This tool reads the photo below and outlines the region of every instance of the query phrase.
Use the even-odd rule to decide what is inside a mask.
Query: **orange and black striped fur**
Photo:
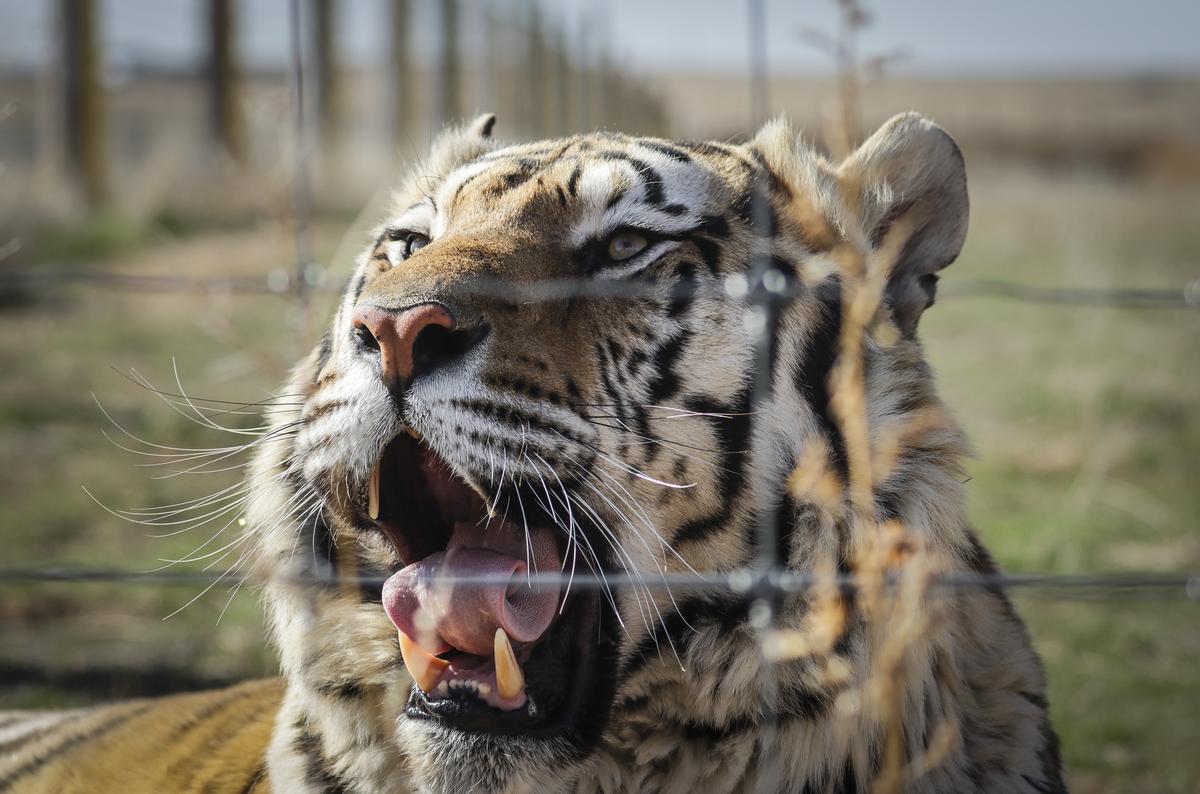
[[[250,682],[219,691],[131,701],[105,707],[55,712],[13,712],[0,716],[0,791],[31,791],[66,794],[92,794],[96,792],[127,792],[131,794],[161,794],[165,792],[271,792],[265,754],[282,696],[282,685],[277,679]]]
[[[863,344],[865,397],[871,434],[896,441],[895,458],[873,485],[875,522],[903,524],[935,571],[995,572],[964,511],[963,435],[943,411],[917,335],[921,313],[932,304],[938,273],[957,257],[967,229],[966,176],[959,149],[939,127],[910,113],[892,120],[841,164],[820,157],[783,123],[771,123],[746,145],[661,140],[600,133],[502,148],[491,139],[492,117],[444,134],[410,179],[367,247],[322,341],[297,367],[285,391],[299,402],[272,413],[274,429],[257,444],[246,517],[254,532],[283,681],[55,716],[7,716],[0,731],[0,790],[36,791],[519,792],[867,792],[884,764],[886,728],[879,712],[846,695],[865,684],[887,634],[869,630],[851,598],[835,643],[764,661],[752,600],[744,593],[663,587],[657,577],[738,570],[757,559],[756,528],[774,526],[775,552],[793,571],[851,570],[870,543],[847,512],[784,486],[797,464],[821,450],[837,482],[846,482],[847,448],[829,381],[838,356],[843,284],[834,255],[840,243],[878,249],[901,222],[907,229]],[[377,584],[303,585],[315,572],[386,578],[418,558],[423,529],[393,532],[369,503],[373,471],[406,433],[511,522],[542,523],[560,534],[570,570],[623,579],[630,587],[569,591],[576,646],[532,646],[524,686],[548,711],[502,731],[431,716],[406,669]],[[923,597],[936,619],[915,636],[898,690],[906,791],[1063,792],[1064,786],[1042,670],[1019,617],[999,589],[934,589]],[[419,306],[435,306],[440,330],[422,331],[398,359],[358,317],[399,317]],[[801,590],[777,599],[774,624],[798,637],[817,630],[818,595]],[[745,284],[776,284],[790,298],[748,319]],[[549,281],[628,290],[634,295],[530,294],[523,288]],[[753,389],[757,364],[770,368],[767,389]]]

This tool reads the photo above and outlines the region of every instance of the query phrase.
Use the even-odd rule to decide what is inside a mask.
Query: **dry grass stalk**
[[[860,0],[834,0],[837,7],[837,23],[833,34],[809,27],[802,27],[798,32],[801,42],[829,58],[836,68],[837,109],[835,113],[826,114],[825,137],[834,154],[843,157],[849,154],[860,141],[863,130],[863,118],[861,96],[863,84],[874,78],[881,77],[890,64],[907,57],[903,51],[868,54],[861,53],[858,37],[872,25],[872,15]]]
[[[870,669],[857,694],[848,698],[879,724],[882,735],[884,758],[872,789],[883,794],[894,794],[945,758],[958,739],[952,727],[942,726],[926,753],[909,763],[905,743],[904,708],[914,651],[937,624],[926,597],[937,570],[916,534],[897,521],[877,522],[874,493],[877,483],[892,473],[904,449],[945,425],[942,411],[929,409],[872,431],[866,384],[866,354],[870,346],[889,347],[900,340],[883,298],[890,271],[916,227],[916,218],[900,217],[873,251],[853,236],[835,240],[826,248],[842,282],[842,323],[839,334],[837,359],[829,378],[832,409],[846,447],[847,483],[831,468],[829,444],[819,436],[811,439],[786,484],[792,496],[821,510],[826,517],[847,526],[850,563],[858,584],[856,607],[870,639]],[[853,671],[833,651],[852,621],[832,567],[818,573],[818,583],[809,593],[810,612],[800,629],[772,632],[765,638],[764,652],[772,662],[808,657],[823,671],[825,686],[843,689]],[[857,217],[862,185],[844,176],[843,193],[849,200],[850,228],[861,228]],[[801,203],[795,221],[807,230],[831,232],[828,224],[812,218],[814,208]]]
[[[823,662],[827,670],[833,670],[836,678],[844,679],[848,674],[843,660],[834,661],[833,653],[837,644],[844,636],[848,628],[850,615],[837,574],[836,566],[831,561],[814,571],[815,584],[808,591],[810,608],[800,629],[776,629],[768,632],[764,640],[764,652],[769,662],[783,662],[804,658],[810,658]],[[843,682],[826,680],[826,684],[839,684]]]
[[[876,714],[884,728],[884,756],[874,789],[879,792],[900,792],[904,781],[906,752],[903,711],[912,654],[915,645],[928,635],[933,623],[927,607],[926,596],[935,572],[916,536],[899,522],[892,521],[879,526],[862,560],[857,562],[856,569],[862,583],[860,600],[874,651],[871,674],[865,687],[864,706],[872,713]]]
[[[830,518],[841,518],[844,513],[844,485],[839,475],[831,465],[831,449],[823,436],[814,434],[807,439],[801,456],[788,480],[788,491],[798,501],[816,506]]]
[[[953,722],[943,721],[935,730],[926,752],[911,761],[904,772],[903,785],[910,785],[938,766],[955,750],[959,747],[961,736],[957,727]]]

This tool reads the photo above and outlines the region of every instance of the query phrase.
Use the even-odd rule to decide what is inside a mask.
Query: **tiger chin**
[[[223,772],[231,790],[340,791],[867,792],[880,776],[888,741],[880,715],[844,695],[865,684],[880,644],[848,597],[844,623],[832,648],[767,660],[748,594],[680,585],[682,575],[733,572],[756,563],[760,527],[770,525],[776,554],[792,571],[847,570],[863,546],[860,528],[786,487],[796,466],[819,447],[844,485],[848,455],[829,380],[838,358],[844,284],[832,254],[842,242],[873,252],[901,222],[909,224],[882,286],[882,303],[863,347],[863,390],[871,429],[917,421],[872,491],[876,523],[902,523],[938,571],[991,575],[996,570],[964,514],[963,436],[941,407],[918,338],[919,320],[934,298],[938,274],[956,259],[966,234],[968,210],[964,159],[947,133],[914,113],[892,119],[840,164],[819,155],[782,122],[770,123],[745,145],[662,140],[604,132],[505,147],[492,140],[493,116],[443,134],[403,188],[359,259],[322,342],[297,367],[284,392],[302,397],[259,447],[251,474],[249,510],[283,682],[250,689],[261,700],[243,722],[260,726],[239,757],[247,775]],[[999,588],[933,589],[924,597],[939,619],[915,639],[900,685],[903,790],[915,792],[1065,792],[1043,672],[1023,624]],[[817,607],[814,591],[799,588],[773,601],[773,626],[803,636]],[[773,284],[788,295],[762,316],[731,285]],[[199,772],[178,788],[203,789]],[[250,695],[210,695],[236,705]],[[842,675],[823,676],[835,656]]]

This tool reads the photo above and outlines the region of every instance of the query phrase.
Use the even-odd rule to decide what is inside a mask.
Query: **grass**
[[[128,253],[207,231],[236,228],[240,225],[226,220],[201,218],[170,209],[165,209],[147,218],[140,218],[115,210],[103,210],[77,221],[49,223],[31,232],[29,239],[23,242],[16,259],[24,264],[46,264],[76,266],[94,265]]]
[[[933,307],[925,320],[924,335],[946,399],[968,428],[977,452],[969,488],[972,517],[1004,566],[1013,571],[1061,573],[1200,570],[1200,488],[1196,488],[1200,447],[1200,368],[1200,313],[1030,306],[993,300],[962,300]],[[1175,592],[1156,599],[1145,594],[1109,593],[1085,601],[1064,600],[1046,592],[1022,594],[1017,604],[1028,621],[1050,676],[1052,708],[1075,792],[1194,792],[1200,784],[1200,718],[1200,605]],[[973,226],[966,250],[945,279],[1004,278],[1040,284],[1178,286],[1198,277],[1200,230],[1189,218],[1194,194],[1092,184],[1024,184],[999,176],[974,189]]]
[[[1194,792],[1200,779],[1200,765],[1194,755],[1199,733],[1195,712],[1200,698],[1200,624],[1199,607],[1194,603],[1125,595],[1084,601],[1056,600],[1045,595],[1022,595],[1016,603],[1030,624],[1050,677],[1052,713],[1063,744],[1064,755],[1072,780],[1073,792]]]
[[[107,425],[92,395],[129,432],[162,444],[205,447],[229,444],[232,437],[198,427],[120,374],[133,367],[161,386],[174,387],[172,357],[176,358],[186,388],[199,395],[255,401],[274,391],[305,345],[319,336],[314,323],[328,307],[315,307],[310,322],[298,326],[289,315],[288,303],[274,297],[139,295],[65,287],[51,298],[0,312],[0,367],[9,374],[0,383],[0,498],[3,502],[4,567],[157,568],[163,560],[184,556],[204,540],[194,533],[158,538],[103,511],[83,490],[84,485],[103,504],[122,509],[174,503],[235,482],[237,471],[199,477],[154,478],[162,471],[137,466],[146,462],[120,450],[99,432]],[[0,600],[2,705],[69,704],[154,690],[171,682],[184,689],[274,672],[274,655],[266,646],[255,595],[243,591],[225,608],[228,592],[222,587],[171,618],[166,618],[196,595],[195,586],[166,588],[90,584],[6,587]],[[263,273],[292,256],[287,230],[266,227],[208,233],[194,240],[172,240],[114,256],[114,267],[159,272],[175,268],[226,274]],[[337,237],[318,227],[320,255],[330,260]]]
[[[971,516],[1002,563],[1011,571],[1060,573],[1200,570],[1200,488],[1196,487],[1200,446],[1200,313],[1028,306],[992,299],[958,299],[935,306],[923,321],[923,337],[946,398],[975,441],[970,500]],[[98,434],[102,421],[90,391],[132,432],[162,443],[216,445],[227,440],[199,429],[112,371],[133,366],[163,385],[171,382],[171,357],[176,356],[186,384],[205,396],[255,400],[275,389],[292,361],[318,336],[315,321],[299,329],[276,297],[146,296],[65,288],[53,301],[0,311],[0,480],[6,566],[66,564],[147,568],[197,546],[197,537],[153,538],[101,511],[79,488],[84,483],[107,505],[134,507],[178,501],[230,482],[233,475],[156,480]],[[1052,705],[1075,792],[1194,792],[1200,784],[1200,606],[1176,593],[1152,599],[1144,594],[1102,593],[1085,600],[1045,591],[1020,593],[1018,600],[1050,673]],[[239,594],[216,626],[227,596],[216,592],[168,620],[161,620],[196,594],[194,589],[92,585],[5,586],[1,600],[0,706],[75,703],[145,691],[203,685],[272,671],[254,596]],[[944,276],[951,283],[992,277],[1049,285],[1175,286],[1196,278],[1200,251],[1196,188],[1152,188],[1077,178],[1048,181],[1024,174],[974,174],[972,231],[962,258]],[[163,237],[112,252],[114,263],[126,269],[262,273],[292,256],[284,229],[221,229],[180,240]],[[326,258],[335,250],[341,230],[321,228],[317,246]]]

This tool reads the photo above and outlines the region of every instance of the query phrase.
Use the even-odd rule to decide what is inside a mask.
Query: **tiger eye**
[[[405,240],[404,255],[405,259],[427,245],[430,241],[428,236],[416,233],[412,233]]]
[[[642,252],[647,247],[648,242],[644,235],[634,232],[620,232],[610,238],[607,254],[612,261],[621,261],[629,259]]]

